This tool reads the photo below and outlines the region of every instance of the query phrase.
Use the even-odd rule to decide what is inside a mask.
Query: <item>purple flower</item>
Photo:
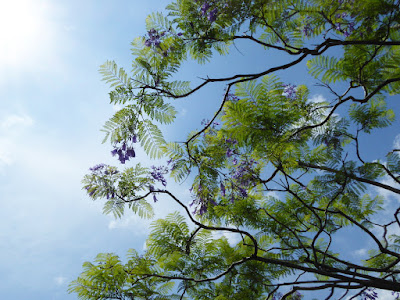
[[[361,294],[362,300],[376,300],[378,296],[378,294],[376,292],[374,288],[369,288],[367,289]]]
[[[168,173],[168,168],[162,166],[158,167],[152,166],[153,171],[150,173],[154,180],[159,181],[161,182],[163,186],[166,186],[167,184],[166,180],[163,175]]]
[[[112,156],[113,156],[117,155],[118,151],[118,149],[115,149],[111,151]]]
[[[284,91],[283,91],[282,95],[291,100],[296,100],[297,96],[297,93],[296,86],[291,84],[284,84],[283,87],[284,87]]]
[[[117,142],[114,146],[114,148],[111,152],[112,156],[114,156],[118,155],[118,159],[123,165],[127,161],[132,157],[135,157],[135,152],[133,147],[132,146],[128,146],[127,142],[128,141],[132,143],[134,143],[138,140],[136,140],[136,135],[132,135],[131,137],[127,139],[127,141],[122,141],[122,144],[120,145],[119,146]]]
[[[178,36],[182,36],[182,32],[180,32],[176,35]]]
[[[239,100],[239,96],[238,98],[235,94],[231,93],[228,93],[227,98],[227,100],[233,101],[237,101]]]
[[[224,196],[226,195],[226,191],[225,187],[221,181],[220,185],[221,191],[221,195]]]
[[[90,171],[95,172],[102,170],[103,168],[107,166],[108,165],[106,165],[102,163],[97,165],[96,165],[93,167],[89,168]]]
[[[208,2],[204,2],[201,8],[201,12],[203,16],[204,16],[209,8],[210,8],[210,4]]]
[[[345,37],[346,37],[350,36],[352,32],[353,32],[355,28],[354,27],[355,23],[354,22],[350,22],[347,27],[344,33]]]
[[[232,163],[233,165],[237,165],[238,162],[236,158],[233,158]]]
[[[237,144],[237,141],[229,138],[225,140],[227,141],[226,142],[230,144],[234,144],[233,145]]]
[[[345,12],[344,12],[340,14],[338,14],[337,13],[336,18],[344,18],[348,16],[349,15]]]
[[[230,157],[234,154],[233,150],[229,148],[226,152],[226,156],[229,158]]]
[[[199,214],[202,215],[207,212],[207,205],[204,203],[202,203],[200,207]]]
[[[239,191],[242,197],[244,198],[248,196],[248,194],[246,190],[240,187],[239,186]]]
[[[217,16],[217,12],[218,12],[217,8],[215,8],[209,12],[207,17],[210,22],[214,22],[216,20]]]
[[[131,157],[135,157],[135,152],[133,148],[128,148],[126,152],[126,156]]]
[[[310,24],[307,24],[303,27],[302,32],[303,32],[306,37],[307,35],[307,37],[311,35],[313,31],[313,29]]]
[[[149,30],[148,33],[149,38],[147,39],[146,40],[144,44],[146,45],[144,46],[150,47],[153,45],[157,47],[159,47],[160,43],[161,43],[160,38],[161,37],[165,35],[165,32],[160,34],[153,28]]]

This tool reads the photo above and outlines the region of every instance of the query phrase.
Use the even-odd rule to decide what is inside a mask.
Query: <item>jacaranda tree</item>
[[[163,201],[177,202],[183,209],[154,222],[143,253],[130,249],[126,261],[113,254],[99,254],[93,262],[85,262],[83,273],[70,284],[70,290],[83,299],[322,299],[376,299],[379,290],[392,291],[394,300],[400,291],[400,207],[388,206],[388,199],[381,195],[400,195],[400,149],[392,149],[382,157],[367,157],[363,146],[370,135],[383,130],[393,130],[394,110],[386,108],[388,103],[400,100],[400,0],[177,0],[167,6],[166,14],[155,13],[146,18],[147,34],[132,41],[133,69],[131,76],[110,60],[101,66],[100,72],[111,86],[110,102],[123,107],[104,125],[105,141],[111,141],[113,155],[119,160],[120,167],[102,164],[92,167],[83,180],[84,187],[92,200],[105,199],[104,212],[120,217],[129,209],[143,218],[153,217],[152,203],[162,196]],[[238,39],[264,48],[273,62],[274,53],[284,52],[289,58],[287,62],[255,73],[237,73],[223,78],[207,77],[197,85],[175,80],[183,62],[191,59],[205,65],[215,54],[227,55]],[[216,83],[225,85],[219,107],[197,132],[188,132],[177,142],[165,140],[159,124],[173,124],[176,113],[174,103]],[[294,66],[305,63],[316,84],[326,91],[325,102],[310,101],[308,86],[281,81],[273,72],[290,72]],[[354,232],[360,240],[368,240],[371,246],[366,259],[344,254],[336,246],[336,238],[345,239],[349,232]],[[153,159],[165,158],[166,165],[148,167],[140,164],[134,153],[139,146]],[[180,199],[166,184],[172,180],[190,185],[191,199]],[[237,234],[240,241],[233,245],[222,233]],[[348,243],[358,249],[353,237]]]

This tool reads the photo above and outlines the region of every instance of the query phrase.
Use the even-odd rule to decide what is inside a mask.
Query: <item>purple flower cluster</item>
[[[283,84],[284,89],[282,95],[291,100],[296,100],[297,98],[297,92],[296,85],[288,84]]]
[[[208,128],[215,129],[217,125],[218,127],[220,124],[219,122],[215,121],[210,124],[210,122],[211,121],[207,119],[203,119],[201,122],[201,125],[209,126],[210,125],[210,127]]]
[[[107,168],[107,165],[103,163],[96,165],[88,169],[91,171],[94,172],[101,172],[106,166]]]
[[[239,100],[239,96],[238,98],[234,93],[228,93],[227,98],[227,100],[232,101],[237,101]]]
[[[137,142],[137,138],[136,135],[132,135],[128,141],[124,141],[121,143],[116,143],[114,146],[114,150],[111,151],[112,156],[118,155],[118,159],[123,165],[127,161],[132,157],[135,157],[135,152],[133,147],[132,144]]]
[[[360,295],[362,300],[374,300],[378,299],[378,295],[374,288],[368,288]]]
[[[305,36],[308,37],[313,33],[313,29],[310,23],[306,23],[302,30],[302,31]]]
[[[247,198],[248,194],[247,190],[252,184],[251,176],[247,176],[252,173],[253,167],[253,166],[258,163],[253,159],[249,159],[251,160],[245,160],[240,162],[240,163],[237,167],[232,170],[231,174],[232,178],[236,180],[237,188],[237,190],[239,194],[242,198]]]
[[[222,196],[225,196],[226,194],[226,189],[223,183],[221,181],[220,185],[221,193]]]
[[[96,165],[93,167],[89,168],[89,169],[93,174],[100,175],[113,175],[118,173],[118,172],[115,167],[112,167],[103,163]]]
[[[233,146],[234,147],[237,143],[237,141],[229,138],[225,140],[225,141],[227,145],[226,157],[227,156],[229,158],[235,154]],[[233,159],[236,160],[236,158]],[[235,162],[234,164],[236,164]]]
[[[212,197],[204,196],[202,185],[200,184],[197,189],[197,193],[193,195],[193,201],[188,205],[193,206],[195,206],[195,211],[194,209],[193,214],[197,214],[202,215],[207,212],[207,211],[209,204],[211,204],[215,206],[218,205],[215,201],[210,198]],[[193,193],[193,187],[188,190]]]
[[[153,171],[150,173],[154,180],[161,182],[163,186],[166,186],[167,184],[166,180],[164,176],[164,175],[168,173],[168,168],[163,166],[155,167],[157,166],[152,166]]]
[[[212,23],[213,22],[217,19],[218,9],[216,8],[214,8],[210,10],[211,6],[206,0],[201,7],[200,11],[202,15],[202,16],[206,16],[208,20]]]
[[[154,192],[155,190],[154,186],[153,185],[149,185],[149,188],[150,192]],[[158,199],[157,199],[155,194],[153,194],[153,199],[154,203],[158,201]]]
[[[86,186],[85,188],[87,191],[90,197],[91,197],[97,192],[98,192],[101,185],[103,188],[107,193],[106,195],[107,199],[114,198],[115,198],[115,190],[110,180],[104,177],[106,175],[114,175],[118,173],[118,171],[116,168],[102,163],[94,166],[89,169],[95,177],[93,178],[98,178],[92,182],[97,183],[94,186],[90,185]],[[100,187],[97,182],[100,182]]]
[[[305,20],[305,24],[302,29],[303,34],[307,37],[308,37],[313,33],[313,29],[311,25],[311,23],[312,21],[310,16],[307,16]]]
[[[160,38],[166,34],[164,33],[166,32],[158,33],[158,31],[153,28],[147,32],[148,36],[148,37],[145,41],[145,46],[149,47],[153,46],[158,47],[160,46],[161,42]]]
[[[245,186],[249,186],[251,182],[249,178],[244,178],[246,177],[245,175],[252,171],[253,165],[257,164],[257,162],[253,159],[249,159],[251,160],[245,160],[240,162],[240,163],[234,170],[232,177],[233,178],[240,181],[241,185]]]
[[[343,21],[341,22],[337,22],[335,25],[335,29],[340,32],[346,37],[350,36],[352,32],[353,32],[355,28],[354,29],[355,24],[354,21],[344,19],[348,17],[348,14],[345,12],[335,15],[336,19],[340,19]]]

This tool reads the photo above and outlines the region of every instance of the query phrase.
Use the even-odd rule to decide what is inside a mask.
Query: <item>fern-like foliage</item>
[[[110,84],[111,89],[112,88],[129,88],[131,79],[129,78],[127,74],[123,68],[118,68],[117,64],[113,61],[106,61],[102,66],[101,64],[99,71],[102,76],[103,76],[103,80]]]

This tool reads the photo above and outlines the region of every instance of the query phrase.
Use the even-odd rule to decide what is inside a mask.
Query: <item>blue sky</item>
[[[145,17],[154,10],[162,10],[167,3],[163,1],[87,0],[14,0],[0,2],[0,246],[0,298],[5,299],[76,299],[75,295],[67,295],[67,284],[80,274],[82,262],[93,259],[98,252],[115,252],[123,257],[129,248],[143,249],[150,222],[129,214],[120,221],[101,214],[102,204],[91,202],[81,189],[81,180],[89,167],[102,162],[116,165],[117,161],[109,155],[111,149],[108,144],[100,144],[103,136],[99,129],[115,110],[109,103],[107,85],[102,81],[98,71],[99,66],[107,60],[113,60],[130,71],[130,42],[136,37],[145,33]],[[211,75],[215,77],[230,74],[238,69],[242,72],[254,72],[285,61],[286,57],[281,55],[271,58],[272,52],[265,53],[259,48],[239,43],[231,56],[218,59],[211,65],[198,67],[193,63],[185,63],[181,77],[187,79]],[[165,134],[171,139],[200,126],[201,119],[210,117],[218,104],[223,91],[213,86],[199,93],[189,100],[177,102],[179,114],[176,124]],[[285,80],[298,84],[309,82],[306,76],[296,76],[305,70],[303,65],[284,75]],[[156,207],[157,217],[173,211],[175,206],[160,200]],[[400,143],[400,138],[395,139],[398,132],[392,130],[383,137],[387,144]],[[189,199],[188,186],[171,186],[179,196]],[[137,159],[146,164],[151,164],[139,150]],[[378,151],[378,143],[370,141],[370,151]],[[359,252],[348,255],[365,254],[360,240]],[[322,97],[316,88],[311,97]]]

